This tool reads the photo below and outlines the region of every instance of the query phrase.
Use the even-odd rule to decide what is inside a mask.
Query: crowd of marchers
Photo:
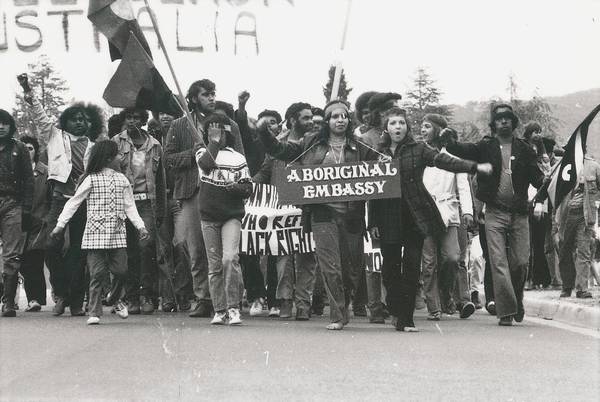
[[[465,320],[484,307],[503,327],[524,320],[524,290],[561,288],[561,297],[592,298],[591,287],[600,281],[594,263],[600,187],[600,165],[586,154],[575,185],[557,208],[549,202],[547,186],[562,151],[537,122],[528,122],[518,137],[519,118],[509,103],[490,105],[489,133],[476,143],[460,142],[456,131],[441,114],[427,114],[415,128],[396,93],[366,92],[358,97],[354,106],[336,99],[319,108],[304,102],[292,103],[282,115],[267,108],[254,118],[245,111],[251,94],[242,91],[236,106],[216,99],[216,84],[206,78],[190,84],[186,97],[188,113],[170,114],[131,107],[109,118],[106,127],[101,109],[93,104],[73,103],[58,116],[48,116],[25,74],[18,76],[36,130],[18,133],[12,114],[0,109],[0,236],[2,240],[2,317],[16,317],[18,288],[22,281],[28,304],[21,307],[26,313],[39,311],[52,299],[52,315],[88,316],[86,324],[98,324],[105,308],[125,319],[131,314],[188,312],[190,317],[207,317],[211,324],[240,325],[245,314],[306,321],[329,310],[329,330],[342,330],[351,316],[367,316],[371,324],[384,324],[388,319],[397,331],[416,332],[414,310],[427,307],[427,320],[437,321],[454,314]],[[239,254],[241,224],[245,214],[245,201],[253,192],[253,183],[274,184],[274,173],[288,164],[337,166],[341,163],[398,159],[400,169],[392,179],[401,189],[401,197],[301,205],[303,231],[313,233],[315,251],[274,257]],[[380,271],[365,268],[364,237],[378,244],[384,259]],[[48,270],[51,289],[46,289],[45,266]]]

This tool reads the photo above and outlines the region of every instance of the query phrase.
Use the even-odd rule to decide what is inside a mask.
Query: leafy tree
[[[346,79],[345,74],[343,68],[341,73],[339,89],[337,98],[342,100],[347,101],[349,95],[353,88],[349,88]],[[335,66],[331,65],[328,72],[328,80],[327,84],[323,88],[323,93],[326,99],[326,103],[330,101],[332,92],[334,78],[335,72]]]
[[[515,75],[511,73],[508,78],[509,82],[507,89],[509,93],[510,98],[509,102],[522,123],[517,130],[517,134],[521,135],[525,124],[531,121],[537,121],[542,127],[542,131],[543,135],[553,138],[557,137],[559,128],[562,124],[560,120],[555,117],[553,107],[542,97],[535,93],[531,100],[523,100],[518,97],[516,79]],[[485,121],[485,124],[489,123],[489,108],[481,115],[481,121]],[[496,103],[506,102],[500,99],[497,99],[490,102],[490,107]]]
[[[441,90],[437,87],[435,82],[424,67],[419,67],[416,72],[416,75],[413,81],[413,87],[406,95],[408,106],[409,118],[415,130],[419,127],[424,116],[429,113],[436,113],[444,116],[450,120],[452,114],[451,110],[448,106],[440,104],[440,98],[442,94]]]
[[[66,104],[66,95],[68,92],[68,87],[66,82],[55,69],[46,55],[42,55],[36,63],[28,64],[28,69],[27,73],[31,87],[35,89],[40,101],[49,117],[57,117],[60,113],[61,108]],[[15,119],[18,131],[21,135],[26,134],[37,134],[37,130],[27,104],[24,100],[22,93],[17,93],[16,98],[16,105],[13,109],[13,116]]]

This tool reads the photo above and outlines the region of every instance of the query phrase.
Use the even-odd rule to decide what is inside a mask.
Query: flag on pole
[[[136,36],[132,34],[124,50],[122,59],[116,71],[105,89],[103,97],[110,106],[117,107],[137,107],[149,110],[165,112],[174,115],[180,115],[181,112],[171,92],[149,56]]]
[[[548,195],[552,204],[555,209],[561,204],[567,194],[575,188],[578,176],[583,168],[583,160],[586,153],[586,146],[589,127],[600,110],[600,105],[597,105],[592,111],[579,125],[570,137],[564,148],[565,153],[560,163],[560,167],[554,173],[548,186]]]
[[[147,54],[151,56],[151,51],[137,20],[136,20],[133,9],[129,0],[90,0],[88,10],[88,18],[100,32],[106,36],[109,42],[109,48],[111,60],[121,59],[129,40],[129,36],[132,35],[136,37]]]

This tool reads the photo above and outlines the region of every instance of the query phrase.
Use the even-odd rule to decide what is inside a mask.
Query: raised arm
[[[32,114],[34,122],[37,128],[37,132],[32,133],[37,136],[41,148],[45,148],[47,146],[49,139],[53,132],[58,133],[58,130],[52,121],[47,115],[40,101],[34,94],[28,82],[27,74],[22,74],[17,77],[24,92],[24,99],[29,104],[29,108]]]
[[[271,155],[276,159],[284,161],[292,161],[299,157],[302,153],[305,139],[297,143],[292,141],[284,142],[279,141],[269,129],[267,124],[263,124],[259,126],[258,131],[259,137],[267,153]]]

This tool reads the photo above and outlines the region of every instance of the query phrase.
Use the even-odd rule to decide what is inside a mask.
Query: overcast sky
[[[366,90],[406,92],[419,64],[426,67],[444,94],[441,102],[456,103],[507,96],[508,74],[515,74],[520,97],[529,98],[536,92],[543,96],[559,95],[600,86],[600,0],[429,0],[409,1],[387,0],[353,0],[345,52],[339,53],[347,0],[293,0],[293,5],[285,0],[253,0],[183,0],[184,5],[162,4],[163,0],[148,0],[155,11],[178,77],[184,92],[193,80],[210,77],[217,83],[217,98],[235,103],[239,90],[248,89],[252,95],[248,108],[253,114],[267,107],[283,111],[292,102],[302,100],[323,107],[322,86],[326,83],[328,66],[338,59],[342,61],[350,86],[354,88],[350,101]],[[118,62],[111,64],[103,36],[101,52],[97,52],[93,44],[91,23],[86,19],[88,0],[77,0],[75,5],[53,5],[50,0],[39,0],[39,6],[15,7],[13,0],[0,0],[0,45],[3,41],[4,24],[1,14],[5,13],[9,49],[0,53],[0,108],[11,109],[18,86],[14,77],[42,54],[47,54],[70,85],[72,97],[100,102],[103,91]],[[238,55],[233,55],[236,17],[243,11],[251,12],[256,18],[259,52],[257,57],[253,37],[238,37]],[[20,20],[39,26],[44,44],[37,50],[30,53],[18,50],[14,40],[26,45],[36,42],[37,32],[15,25],[15,15],[24,10],[35,10],[39,15]],[[154,35],[147,33],[157,67],[175,92],[173,81]],[[72,15],[69,20],[70,52],[65,51],[61,18],[47,12],[66,10],[83,10],[83,15]],[[186,46],[204,46],[203,53],[176,50],[176,10],[180,13],[180,44]],[[251,29],[252,21],[241,19],[240,28]],[[143,1],[132,1],[135,11],[143,6]],[[149,20],[145,14],[139,22],[149,26]],[[218,40],[219,51],[214,50]]]

